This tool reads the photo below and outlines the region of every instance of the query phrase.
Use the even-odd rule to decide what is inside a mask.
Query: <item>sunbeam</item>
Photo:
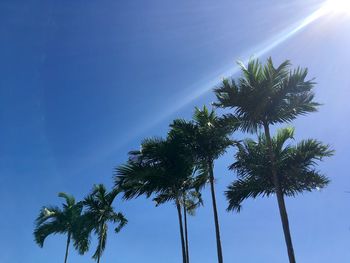
[[[267,41],[255,47],[244,54],[250,54],[249,56],[253,55],[253,57],[260,57],[266,54],[296,34],[309,25],[328,13],[332,12],[332,10],[328,8],[328,0],[325,4],[321,5],[318,9],[308,16],[275,36]],[[147,124],[145,128],[150,128],[168,117],[173,114],[200,97],[212,89],[215,85],[219,83],[223,76],[227,77],[236,74],[239,70],[238,66],[232,67],[228,67],[221,72],[218,76],[211,80],[204,83],[198,83],[195,85],[201,87],[196,89],[187,96],[183,98],[183,96],[177,103],[167,110],[163,112],[160,116]],[[243,55],[243,62],[247,62],[249,57]],[[331,2],[337,2],[339,1],[332,0]]]
[[[345,13],[350,15],[350,1],[348,0],[329,0],[323,5],[323,9],[327,12],[337,14],[341,13]]]
[[[156,117],[129,131],[125,136],[123,142],[116,145],[108,145],[107,147],[103,147],[103,154],[98,157],[104,156],[108,156],[123,146],[136,137],[140,136],[161,122],[165,120],[191,103],[213,89],[222,79],[223,76],[228,77],[234,75],[239,72],[239,67],[228,66],[227,68],[219,71],[213,79],[202,80],[194,84],[186,90],[188,95],[182,97],[175,100],[175,103],[167,108],[166,110],[162,110],[162,113]],[[282,31],[280,33],[266,41],[248,50],[241,55],[241,60],[246,63],[251,55],[256,58],[265,55],[278,46],[295,35],[309,25],[329,13],[333,12],[328,7],[328,1],[322,5],[315,11],[305,18]],[[95,155],[92,159],[96,159]],[[199,87],[201,88],[194,88]]]

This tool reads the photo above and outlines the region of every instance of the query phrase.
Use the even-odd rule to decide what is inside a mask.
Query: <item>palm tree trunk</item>
[[[183,204],[184,221],[185,238],[186,259],[187,263],[189,263],[189,250],[188,235],[187,218],[186,203],[185,203],[186,201],[184,196],[183,198],[183,202],[184,206]]]
[[[218,259],[218,263],[223,263],[223,259],[221,242],[220,235],[219,223],[217,209],[215,192],[214,183],[214,178],[213,167],[214,165],[212,161],[210,161],[208,162],[209,170],[209,177],[211,192],[212,201],[214,217],[215,226],[216,236],[217,249]]]
[[[276,193],[279,209],[281,219],[287,248],[289,260],[290,263],[296,263],[294,251],[292,241],[289,224],[288,216],[285,204],[284,197],[282,189],[275,165],[275,158],[272,145],[272,141],[268,124],[264,124],[264,129],[267,143],[268,143],[269,152],[273,178],[274,183],[276,191]]]
[[[71,234],[69,231],[68,233],[66,245],[66,249],[64,263],[67,263],[69,248],[71,238]]]
[[[100,261],[102,250],[102,246],[104,235],[103,237],[104,229],[103,225],[101,225],[101,227],[100,232],[101,230],[100,237],[101,237],[99,241],[99,249],[98,254],[97,263],[100,263]]]
[[[182,222],[181,208],[180,203],[178,199],[176,199],[176,204],[178,215],[179,224],[180,228],[180,236],[181,240],[182,252],[183,263],[186,263],[186,251],[184,239],[183,223]]]

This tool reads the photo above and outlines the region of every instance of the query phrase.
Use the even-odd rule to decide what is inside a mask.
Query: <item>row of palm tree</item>
[[[183,262],[189,262],[188,242],[184,235],[187,237],[187,223],[186,210],[188,206],[183,205],[184,210],[183,214],[185,225],[183,229],[183,221],[181,211],[181,200],[184,205],[188,200],[187,195],[200,197],[200,189],[204,187],[208,181],[210,184],[216,233],[217,247],[219,263],[223,261],[220,237],[219,222],[216,201],[214,183],[214,175],[213,171],[214,161],[226,151],[227,147],[233,143],[228,134],[233,133],[235,121],[227,118],[219,118],[214,111],[209,111],[205,106],[203,109],[195,108],[194,121],[188,122],[180,119],[176,120],[170,125],[171,129],[166,139],[158,138],[149,138],[143,141],[141,145],[141,150],[130,152],[130,157],[128,163],[120,166],[116,169],[115,186],[122,192],[125,199],[130,199],[142,195],[149,197],[155,195],[154,200],[158,204],[170,201],[174,201],[177,209],[180,229]],[[198,197],[199,201],[196,203],[202,203]]]
[[[216,199],[214,167],[215,161],[226,152],[229,147],[235,147],[235,159],[228,169],[236,172],[237,178],[227,188],[225,195],[228,202],[228,211],[240,211],[243,200],[255,197],[276,195],[290,263],[296,262],[284,197],[326,187],[330,180],[316,169],[317,161],[334,154],[329,146],[313,139],[304,140],[294,145],[289,142],[294,139],[294,128],[285,128],[278,130],[275,136],[271,135],[271,126],[292,121],[299,116],[316,111],[319,104],[314,101],[313,87],[315,83],[307,79],[307,69],[298,68],[292,71],[290,61],[285,61],[279,67],[274,66],[270,57],[264,66],[257,60],[249,61],[247,67],[240,62],[242,76],[237,79],[226,79],[214,90],[217,100],[213,105],[229,111],[219,117],[213,109],[209,110],[206,106],[194,110],[193,120],[176,119],[170,125],[166,138],[155,137],[144,139],[139,150],[130,151],[128,161],[116,168],[114,178],[114,188],[109,197],[109,208],[118,192],[126,201],[142,195],[152,199],[157,206],[170,201],[175,205],[178,219],[183,263],[190,263],[187,215],[193,215],[195,211],[203,202],[201,192],[208,183],[210,188],[218,263],[224,263],[221,240],[219,219]],[[112,209],[106,217],[97,216],[100,194],[94,193],[76,206],[78,218],[86,206],[81,223],[67,225],[64,232],[68,235],[67,248],[71,237],[79,253],[87,252],[91,230],[99,237],[99,244],[94,257],[99,260],[101,253],[105,247],[106,221],[121,222],[121,228],[125,221],[121,214],[115,214]],[[237,131],[245,132],[258,135],[256,139],[233,140],[232,135]],[[41,212],[48,216],[53,210],[46,208]],[[43,217],[39,215],[37,223],[41,226]],[[41,239],[36,239],[39,244]]]
[[[117,233],[126,225],[127,220],[122,213],[114,211],[112,204],[118,192],[114,190],[110,192],[107,191],[104,185],[100,184],[94,186],[92,191],[83,201],[77,202],[74,197],[65,193],[59,193],[58,196],[64,198],[65,202],[62,209],[56,206],[48,206],[42,208],[35,222],[36,226],[34,232],[35,241],[42,248],[45,240],[49,235],[56,234],[65,234],[67,237],[64,262],[67,263],[70,243],[72,239],[74,247],[80,254],[84,254],[89,250],[92,232],[97,236],[98,244],[95,252],[92,257],[99,263],[103,252],[105,249],[107,237],[108,223],[112,223],[117,224],[115,231]]]
[[[262,128],[265,132],[259,138],[255,148],[249,139],[244,146],[239,146],[237,157],[244,156],[245,151],[251,154],[250,150],[259,150],[257,157],[262,158],[268,156],[268,160],[249,159],[255,155],[240,158],[231,168],[236,169],[245,183],[250,183],[242,189],[249,190],[248,194],[243,192],[239,198],[228,199],[231,204],[250,196],[267,195],[272,191],[276,195],[290,263],[296,262],[289,225],[288,217],[284,199],[285,195],[295,195],[303,191],[309,191],[316,188],[322,188],[328,184],[329,180],[323,176],[314,168],[315,161],[332,155],[333,151],[328,146],[314,140],[303,141],[295,147],[283,146],[287,139],[293,138],[293,132],[279,132],[275,138],[271,138],[270,129],[271,125],[293,121],[297,117],[311,112],[315,112],[320,104],[314,101],[314,94],[312,90],[315,83],[311,80],[306,80],[308,70],[299,67],[294,70],[290,70],[290,62],[287,60],[278,67],[274,67],[271,57],[264,66],[257,60],[251,60],[246,67],[240,62],[241,69],[243,76],[238,81],[225,79],[221,86],[215,89],[215,92],[218,102],[214,104],[218,107],[232,109],[232,117],[239,119],[241,131],[256,133]],[[238,181],[232,185],[226,193],[227,197],[235,196],[237,188],[234,187],[243,181]],[[264,191],[256,189],[255,181],[264,182]]]

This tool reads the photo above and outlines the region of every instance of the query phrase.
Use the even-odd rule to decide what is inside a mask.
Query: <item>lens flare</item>
[[[327,0],[323,6],[323,8],[326,12],[334,14],[341,14],[341,13],[350,15],[350,0]]]

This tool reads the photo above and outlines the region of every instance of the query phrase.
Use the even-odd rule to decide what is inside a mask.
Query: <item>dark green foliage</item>
[[[283,194],[289,196],[294,196],[305,191],[311,191],[317,188],[324,188],[329,182],[328,178],[321,174],[315,167],[320,160],[325,157],[331,156],[333,153],[329,146],[312,139],[302,141],[295,145],[287,144],[288,140],[293,139],[294,129],[289,128],[279,130],[276,137],[272,138],[272,142],[276,165],[275,166],[279,179]],[[237,143],[238,150],[235,156],[236,160],[230,167],[231,170],[235,170],[239,179],[231,184],[226,192],[226,196],[229,202],[228,210],[240,210],[242,202],[248,198],[255,198],[259,196],[269,196],[275,193],[275,187],[271,171],[271,163],[269,157],[269,150],[265,135],[261,134],[256,141],[248,139],[241,143]]]
[[[197,188],[203,187],[206,183],[210,183],[213,207],[217,246],[219,263],[223,263],[223,259],[221,246],[218,215],[216,205],[216,200],[214,186],[214,176],[213,171],[214,161],[226,152],[227,148],[235,143],[228,137],[240,126],[237,118],[233,116],[218,117],[213,110],[209,111],[204,105],[203,109],[195,108],[195,110],[192,121],[187,121],[180,119],[176,120],[171,124],[172,132],[176,133],[181,141],[190,149],[194,158],[198,172],[198,175],[196,179],[197,184]]]
[[[200,163],[205,164],[198,167],[202,168],[208,165],[207,163],[215,160],[225,153],[228,147],[232,145],[233,143],[229,136],[231,134],[238,128],[239,124],[235,118],[231,117],[218,117],[213,109],[209,111],[205,106],[201,109],[196,107],[195,110],[192,121],[188,121],[181,119],[174,120],[171,125],[172,131],[177,133],[186,146],[190,148],[197,161],[197,165]]]
[[[214,91],[217,98],[216,107],[229,108],[232,112],[221,117],[217,116],[214,110],[208,110],[205,106],[201,109],[196,107],[192,121],[180,119],[174,120],[166,138],[150,138],[143,141],[139,150],[129,152],[129,162],[116,168],[115,189],[109,193],[103,185],[96,185],[83,202],[76,203],[73,197],[64,193],[58,195],[66,200],[63,209],[53,206],[43,208],[38,216],[34,233],[36,243],[42,247],[47,236],[53,234],[67,234],[67,241],[65,263],[67,259],[69,245],[71,238],[75,247],[81,255],[88,250],[92,232],[98,237],[98,244],[93,257],[98,263],[106,246],[107,239],[108,223],[116,223],[115,232],[119,232],[128,222],[123,214],[114,212],[112,204],[117,194],[121,193],[126,200],[144,195],[148,198],[152,197],[157,206],[170,201],[175,203],[179,222],[182,249],[183,263],[189,263],[189,247],[187,225],[187,214],[194,215],[196,209],[203,204],[200,191],[206,184],[210,183],[218,257],[218,262],[223,263],[218,214],[216,204],[214,169],[214,161],[224,154],[229,147],[235,145],[238,150],[235,155],[236,160],[229,168],[237,173],[238,179],[229,186],[225,194],[229,204],[227,210],[240,212],[243,200],[276,194],[290,263],[296,263],[289,225],[287,212],[284,201],[284,196],[294,196],[303,192],[322,188],[328,185],[329,179],[316,169],[319,160],[334,154],[329,146],[312,139],[302,141],[294,145],[287,143],[294,137],[294,129],[288,128],[279,130],[276,136],[271,138],[270,125],[293,121],[297,116],[316,111],[319,104],[314,101],[313,87],[315,83],[307,78],[308,71],[299,67],[292,71],[290,61],[285,61],[279,67],[274,66],[270,57],[264,66],[257,60],[250,60],[247,67],[239,63],[243,75],[237,81],[226,79]],[[249,139],[240,142],[234,141],[230,137],[233,132],[239,129],[245,132],[259,132],[262,127],[265,133],[259,135],[257,141]],[[82,214],[83,206],[87,210]]]
[[[313,101],[314,95],[312,91],[315,83],[311,80],[306,80],[308,70],[300,68],[291,71],[291,65],[288,60],[284,62],[276,68],[274,66],[271,58],[269,58],[266,64],[262,65],[258,60],[250,60],[246,68],[242,63],[239,63],[243,76],[236,81],[227,79],[223,80],[222,84],[214,90],[218,101],[214,105],[218,107],[233,109],[233,114],[227,116],[237,118],[240,122],[240,128],[244,131],[256,132],[258,128],[266,124],[272,124],[293,121],[297,116],[316,111],[319,104]]]
[[[114,191],[108,192],[103,184],[98,184],[100,185],[95,185],[91,193],[87,196],[83,202],[84,206],[86,207],[86,211],[84,215],[85,230],[89,233],[93,231],[97,235],[98,241],[98,245],[94,254],[93,257],[95,259],[99,262],[101,256],[105,248],[106,244],[108,227],[108,223],[118,224],[115,228],[115,232],[117,233],[127,224],[127,220],[122,213],[116,213],[112,205],[115,198],[118,192]]]
[[[188,251],[186,250],[182,216],[181,207],[185,202],[181,203],[184,197],[191,191],[201,184],[194,175],[196,172],[194,160],[190,147],[184,143],[177,131],[171,130],[166,139],[156,138],[143,140],[140,150],[130,152],[130,157],[128,163],[120,166],[116,169],[115,186],[117,190],[123,192],[123,197],[126,199],[134,198],[144,194],[148,198],[154,195],[153,200],[157,206],[166,202],[174,201],[177,210],[179,223],[182,251],[183,263],[188,262]]]
[[[41,247],[43,247],[45,239],[50,235],[55,234],[65,234],[72,238],[75,249],[81,254],[85,253],[88,249],[89,245],[87,237],[83,235],[82,228],[82,219],[81,215],[83,207],[81,202],[76,203],[74,197],[65,193],[59,193],[58,196],[65,199],[65,203],[62,204],[63,208],[62,209],[56,206],[51,206],[43,207],[40,212],[35,222],[35,226],[34,235],[36,243]]]
[[[179,141],[174,134],[170,134],[166,140],[159,138],[147,139],[142,142],[142,150],[130,152],[130,158],[127,164],[119,166],[116,170],[115,184],[118,189],[123,192],[123,197],[126,199],[134,198],[144,194],[149,198],[152,194],[156,194],[155,200],[158,204],[179,198],[183,192],[192,187],[190,183],[194,170],[194,166],[193,159],[187,148]]]
[[[242,74],[238,81],[225,79],[220,86],[214,90],[218,101],[214,105],[219,107],[232,109],[232,113],[226,116],[229,118],[233,118],[240,123],[240,130],[248,132],[257,132],[260,128],[264,129],[268,151],[265,151],[269,164],[273,184],[273,188],[276,195],[290,263],[296,263],[290,230],[288,217],[284,199],[284,195],[285,189],[282,189],[282,185],[280,177],[278,173],[279,164],[277,163],[271,139],[270,130],[270,125],[293,121],[297,116],[316,111],[319,104],[314,101],[314,96],[313,92],[314,82],[306,79],[308,71],[299,67],[292,71],[290,62],[287,60],[277,67],[274,66],[271,58],[269,58],[264,66],[257,60],[249,60],[247,68],[241,63],[239,63]],[[243,194],[255,196],[261,194],[260,188],[257,188],[260,182],[252,178],[250,182],[252,186],[256,184],[253,192],[247,190],[246,181],[238,181],[237,188],[239,185]],[[241,200],[235,196],[230,204],[229,208],[239,207]]]

